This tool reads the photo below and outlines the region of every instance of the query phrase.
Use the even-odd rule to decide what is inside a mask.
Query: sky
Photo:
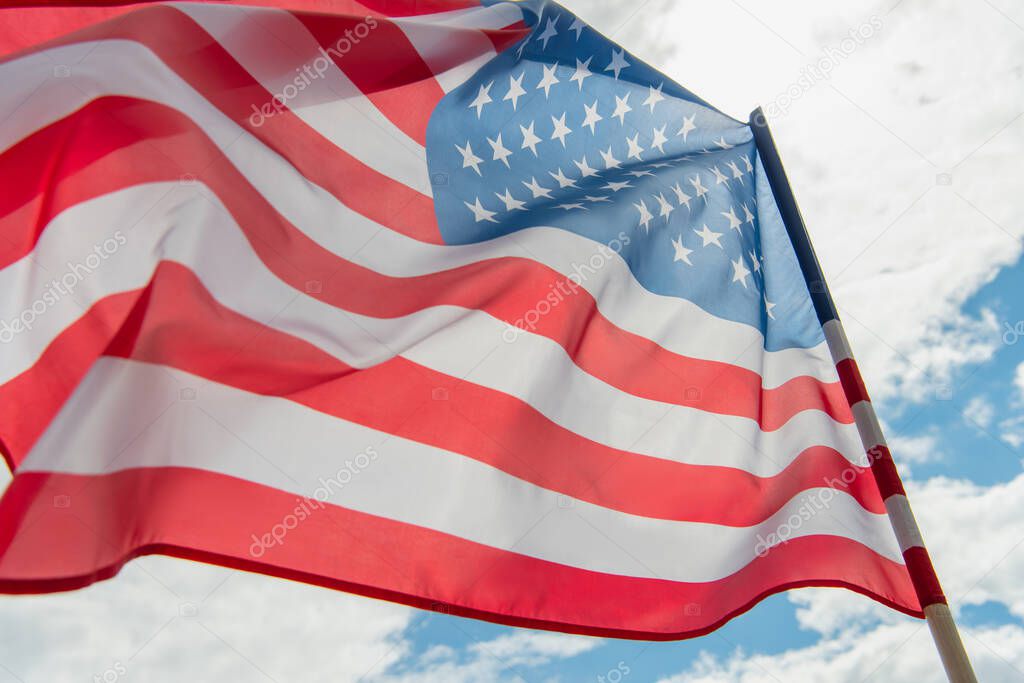
[[[730,115],[743,120],[756,105],[764,105],[824,271],[906,483],[912,504],[981,681],[1024,681],[1024,301],[1024,185],[1024,5],[1016,0],[850,0],[842,4],[805,1],[569,0],[563,3],[598,30]],[[131,562],[116,578],[73,593],[0,598],[0,682],[129,681],[435,681],[786,682],[806,681],[920,683],[944,680],[925,623],[888,610],[861,596],[836,589],[804,589],[772,597],[708,637],[673,643],[617,641],[500,627],[275,579],[168,558],[148,557]]]

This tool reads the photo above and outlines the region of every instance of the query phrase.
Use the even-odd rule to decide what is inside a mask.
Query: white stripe
[[[523,20],[522,9],[512,2],[503,2],[485,7],[474,7],[433,14],[416,15],[404,17],[395,17],[392,21],[410,24],[425,24],[474,29],[500,29]]]
[[[294,15],[283,10],[251,7],[241,11],[233,6],[181,3],[174,6],[187,15],[220,43],[223,48],[271,94],[279,97],[290,110],[304,122],[333,143],[369,165],[427,196],[432,194],[428,175],[425,149],[394,124],[377,108],[333,61],[321,53],[317,41]],[[257,109],[264,104],[270,107],[273,102],[256,102]],[[304,68],[317,70],[312,78]],[[367,25],[368,37],[374,30]],[[335,45],[328,45],[330,49],[341,50]]]
[[[435,15],[399,18],[393,20],[403,31],[431,69],[444,93],[450,92],[467,80],[496,55],[492,41],[481,32],[466,29],[501,29],[521,21],[523,17],[521,9],[512,3],[502,3],[488,7],[474,8]],[[464,29],[455,34],[450,29],[456,27]],[[442,25],[446,30],[438,30]]]
[[[567,276],[579,276],[579,268],[599,252],[597,243],[559,228],[536,227],[481,244],[446,247],[424,244],[383,228],[348,209],[327,192],[306,180],[284,159],[232,122],[180,79],[143,46],[132,42],[112,41],[94,47],[85,60],[75,65],[74,81],[52,78],[52,63],[62,63],[82,49],[58,48],[0,65],[0,81],[6,84],[0,96],[0,150],[104,94],[119,94],[153,100],[181,110],[201,127],[256,189],[291,223],[333,252],[384,273],[399,276],[419,275],[487,258],[519,256],[536,260]],[[838,379],[824,342],[812,348],[765,352],[761,334],[751,326],[720,319],[683,299],[657,295],[643,288],[633,277],[624,261],[616,255],[594,274],[586,273],[582,285],[597,298],[601,312],[617,326],[655,341],[671,351],[691,357],[719,361],[750,369],[762,375],[765,388],[776,387],[794,376],[807,375],[832,383]]]
[[[806,491],[760,525],[741,527],[651,519],[612,510],[578,500],[566,507],[565,497],[513,477],[478,461],[331,417],[286,400],[237,390],[176,370],[108,357],[98,362],[18,470],[99,474],[139,467],[184,466],[218,472],[309,497],[341,470],[353,471],[351,463],[359,452],[368,452],[364,465],[327,499],[331,504],[432,529],[496,548],[575,567],[612,574],[690,582],[714,581],[731,575],[754,559],[759,542],[784,527],[793,530],[790,539],[823,534],[854,539],[895,562],[902,561],[886,515],[867,513],[850,495],[835,491],[828,508],[801,516],[809,498],[823,493],[823,488]],[[192,400],[178,400],[186,387]],[[167,504],[189,504],[184,499]]]
[[[424,21],[424,17],[402,18],[393,20],[403,31],[431,69],[444,92],[448,93],[466,81],[497,54],[491,41],[486,35],[477,31],[464,29],[501,29],[522,20],[522,10],[510,3],[504,3],[488,7],[452,12],[439,16],[433,21]],[[456,34],[451,33],[450,26],[463,29]]]
[[[453,37],[451,29],[415,22],[400,22],[396,21],[414,47],[423,57],[442,90],[447,94],[469,79],[488,62],[496,56],[493,44],[484,34],[470,30],[463,30]]]
[[[447,306],[432,307],[402,318],[380,319],[346,312],[301,293],[277,279],[259,259],[220,201],[202,186],[160,183],[136,186],[75,205],[55,218],[42,234],[34,252],[0,272],[0,325],[21,315],[25,306],[44,297],[51,280],[62,277],[69,263],[82,263],[103,241],[123,231],[125,243],[74,284],[73,297],[61,296],[35,316],[31,329],[14,335],[0,355],[0,384],[29,368],[59,332],[79,318],[87,305],[113,293],[135,289],[147,283],[158,259],[175,260],[189,267],[222,304],[250,318],[308,341],[356,368],[377,364],[397,354],[445,374],[460,377],[521,399],[557,423],[582,436],[616,448],[683,462],[732,466],[763,476],[775,475],[809,445],[829,445],[853,460],[865,461],[853,425],[841,425],[819,411],[803,411],[774,432],[763,433],[752,419],[715,414],[640,398],[613,388],[579,369],[560,345],[544,336],[524,333],[512,345],[502,339],[508,326],[479,311]]]

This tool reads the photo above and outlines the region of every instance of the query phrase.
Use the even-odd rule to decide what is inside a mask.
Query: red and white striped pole
[[[978,683],[932,564],[897,471],[823,275],[762,109],[758,108],[751,114],[750,122],[761,161],[796,253],[846,397],[852,409],[856,424],[911,579],[950,683]]]

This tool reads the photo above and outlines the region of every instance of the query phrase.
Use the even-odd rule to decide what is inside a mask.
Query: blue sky
[[[1024,192],[1024,7],[1012,0],[858,0],[837,5],[800,0],[773,3],[731,2],[577,0],[565,3],[588,22],[724,111],[743,120],[755,105],[775,103],[780,113],[770,122],[868,385],[877,403],[941,579],[963,626],[965,641],[983,681],[1024,681],[1024,342],[1006,331],[1024,327]],[[772,597],[710,636],[677,643],[612,641],[514,629],[434,614],[269,578],[159,557],[135,560],[116,579],[67,595],[0,598],[0,682],[98,680],[409,681],[735,681],[741,683],[808,680],[914,682],[943,680],[927,631],[920,622],[886,610],[860,596],[838,590],[802,590]],[[837,57],[835,51],[849,31],[875,19],[881,26],[866,43]],[[834,64],[829,77],[806,79],[807,67],[826,58]]]

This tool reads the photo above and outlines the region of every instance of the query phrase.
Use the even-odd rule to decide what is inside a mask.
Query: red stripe
[[[372,26],[362,17],[345,16],[327,17],[320,15],[301,14],[296,17],[328,53],[333,61],[377,108],[405,133],[422,145],[426,145],[426,130],[430,115],[445,94],[435,79],[433,73],[400,27],[391,22],[371,19]],[[259,17],[260,24],[270,21],[283,21],[282,17]],[[362,40],[358,36],[358,27],[368,32]],[[345,36],[355,36],[355,43]]]
[[[479,0],[362,0],[358,2],[354,0],[246,0],[245,5],[342,14],[363,14],[369,12],[377,16],[414,16],[441,13],[456,10],[480,7]],[[62,8],[61,13],[71,10],[79,10],[84,13],[103,7],[134,5],[145,5],[166,0],[0,0],[0,8]],[[238,4],[231,0],[216,1],[206,0],[191,0],[211,4]]]
[[[705,634],[772,593],[799,586],[841,586],[860,592],[908,614],[922,616],[904,566],[881,557],[854,541],[819,535],[792,540],[725,579],[706,583],[686,583],[618,576],[574,568],[488,547],[438,532],[329,505],[315,511],[287,532],[286,543],[272,546],[256,559],[249,552],[255,541],[294,512],[301,499],[293,495],[220,474],[185,468],[131,469],[102,477],[37,472],[17,475],[0,504],[0,590],[15,593],[72,589],[114,575],[128,558],[158,552],[285,577],[408,604],[509,624],[595,635],[647,639],[674,639]]]
[[[253,110],[271,101],[272,95],[246,71],[208,34],[181,12],[167,6],[150,6],[126,15],[119,20],[88,28],[71,36],[53,41],[45,47],[96,40],[131,39],[149,48],[169,67],[227,116],[286,159],[304,176],[329,192],[355,211],[385,226],[419,240],[439,244],[443,243],[437,224],[432,199],[373,169],[339,148],[286,109],[257,125],[250,121]]]
[[[77,321],[65,330],[43,353],[32,368],[0,386],[0,404],[3,408],[3,419],[0,423],[0,440],[4,445],[4,456],[12,470],[23,460],[31,447],[46,428],[95,360],[100,356],[121,327],[138,297],[138,292],[126,292],[106,298],[95,304]]]
[[[488,29],[477,29],[481,32],[490,40],[496,53],[499,53],[516,44],[521,40],[529,35],[533,31],[522,21],[518,21],[501,29],[496,30]]]
[[[0,18],[0,56],[26,49],[94,24],[114,18],[155,0],[92,0],[86,3],[75,0],[0,0],[0,8],[4,8]],[[327,13],[399,17],[438,13],[480,7],[479,0],[365,0],[361,3],[353,0],[246,0],[245,5],[274,7],[291,10]]]
[[[946,598],[942,590],[927,550],[919,546],[913,546],[902,553],[917,596],[919,605],[923,608],[933,604],[946,604]]]
[[[96,196],[139,183],[177,179],[189,168],[222,199],[262,260],[281,279],[302,291],[310,280],[323,283],[318,298],[343,309],[375,317],[399,317],[442,303],[480,310],[512,324],[555,291],[572,285],[567,277],[529,259],[507,257],[483,261],[437,273],[409,278],[390,278],[344,260],[315,244],[281,217],[190,120],[174,110],[153,103],[121,98],[102,98],[24,140],[0,157],[0,178],[11,178],[10,190],[0,204],[4,213],[35,200],[33,215],[20,211],[0,220],[0,231],[13,246],[0,252],[0,267],[24,255],[46,225],[59,211]],[[596,300],[581,288],[539,319],[535,332],[558,342],[580,368],[620,389],[644,398],[753,419],[764,429],[776,429],[802,410],[821,410],[842,423],[853,421],[839,385],[802,375],[772,389],[762,389],[758,373],[724,363],[691,358],[673,353],[645,338],[620,329],[598,312]]]
[[[362,370],[356,370],[302,340],[265,326],[225,308],[213,299],[189,270],[178,263],[163,262],[146,291],[120,294],[103,301],[64,332],[32,369],[0,388],[0,405],[16,406],[11,422],[0,433],[12,450],[13,462],[20,462],[100,353],[170,366],[252,393],[283,397],[317,411],[388,433],[471,457],[533,484],[606,507],[642,516],[740,526],[759,524],[805,489],[829,486],[846,491],[872,512],[884,514],[884,506],[868,470],[853,467],[836,451],[823,447],[807,448],[782,473],[763,479],[733,468],[684,464],[605,447],[560,427],[522,401],[490,389],[452,378],[399,358]],[[109,320],[111,310],[123,316],[119,321]]]

